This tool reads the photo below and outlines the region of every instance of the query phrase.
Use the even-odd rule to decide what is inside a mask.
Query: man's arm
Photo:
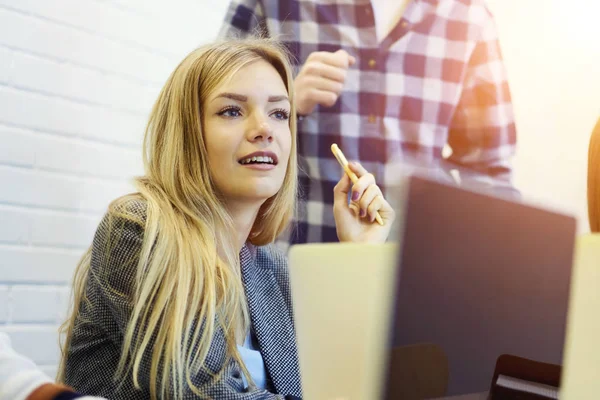
[[[453,151],[449,161],[498,178],[510,179],[511,170],[510,159],[515,154],[516,142],[516,132],[512,102],[499,44],[498,35],[492,15],[486,9],[486,17],[480,37],[472,54],[466,71],[461,98],[450,126],[448,142]]]
[[[301,67],[295,81],[295,94],[298,116],[302,117],[311,114],[316,106],[320,104],[326,107],[331,107],[336,103],[343,89],[348,68],[356,62],[355,58],[342,49],[335,52],[316,51],[310,54]],[[270,37],[266,22],[266,17],[273,9],[265,10],[262,0],[231,0],[222,26],[219,33],[219,38],[244,38],[249,36]],[[270,0],[269,6],[273,6],[274,2],[280,0]],[[292,58],[298,57],[298,54],[291,54]]]
[[[9,336],[4,333],[0,332],[0,400],[15,400],[23,399],[30,400],[79,399],[101,400],[100,398],[84,397],[74,392],[69,387],[55,383],[46,375],[41,370],[32,360],[19,354],[12,348]]]

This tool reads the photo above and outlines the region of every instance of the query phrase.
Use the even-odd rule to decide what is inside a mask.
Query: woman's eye
[[[288,111],[283,109],[278,109],[280,110],[275,110],[271,115],[277,119],[284,120],[288,120],[289,118],[289,113]]]
[[[218,115],[232,118],[241,116],[241,113],[239,108],[235,107],[229,107],[222,110],[218,113]]]

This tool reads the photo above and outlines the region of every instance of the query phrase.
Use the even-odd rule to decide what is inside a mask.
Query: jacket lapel
[[[244,246],[240,254],[242,277],[248,303],[253,331],[256,336],[265,365],[277,393],[285,395],[292,395],[301,396],[300,375],[292,313],[288,307],[280,287],[269,265],[260,265],[263,260],[254,258],[248,246]]]

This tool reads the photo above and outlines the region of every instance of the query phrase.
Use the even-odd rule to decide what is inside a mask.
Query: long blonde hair
[[[588,215],[591,232],[600,232],[600,120],[599,118],[590,138],[588,153],[588,164],[587,187]]]
[[[170,391],[180,398],[186,385],[200,396],[202,388],[194,386],[191,378],[204,368],[213,335],[222,328],[227,345],[227,363],[233,359],[239,362],[245,375],[250,378],[237,349],[237,344],[248,329],[249,319],[240,270],[238,250],[233,246],[235,230],[212,179],[202,125],[203,105],[215,89],[245,66],[258,60],[265,60],[275,67],[286,85],[291,104],[290,130],[292,137],[292,147],[283,184],[279,192],[262,205],[248,240],[256,246],[271,243],[286,228],[294,211],[297,186],[296,131],[292,74],[287,53],[280,45],[270,39],[247,39],[239,41],[227,41],[201,47],[187,56],[172,73],[162,90],[151,112],[144,139],[144,160],[145,175],[135,181],[139,193],[118,199],[109,206],[108,217],[126,219],[144,227],[144,234],[136,272],[133,310],[125,332],[116,378],[124,379],[131,372],[134,385],[139,388],[139,374],[144,355],[150,354],[151,364],[149,381],[151,398],[167,398]],[[85,287],[90,275],[91,247],[79,263],[75,273],[71,314],[60,330],[65,336],[58,379],[64,382],[66,360],[81,301],[85,301]],[[128,211],[128,205],[135,198],[144,200],[147,205],[146,219],[142,220]]]

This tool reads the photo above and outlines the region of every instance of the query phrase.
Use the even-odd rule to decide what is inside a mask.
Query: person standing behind
[[[340,170],[328,147],[336,142],[349,159],[357,160],[374,175],[383,191],[399,178],[391,167],[397,161],[416,160],[422,165],[434,165],[443,158],[442,151],[447,144],[452,150],[448,162],[509,182],[511,170],[509,160],[515,152],[516,134],[511,97],[493,17],[482,0],[397,1],[381,0],[231,0],[219,37],[240,37],[259,34],[280,39],[295,57],[298,122],[298,141],[301,199],[295,227],[290,236],[281,238],[286,244],[337,241],[334,218],[331,212],[332,190],[339,178]]]

